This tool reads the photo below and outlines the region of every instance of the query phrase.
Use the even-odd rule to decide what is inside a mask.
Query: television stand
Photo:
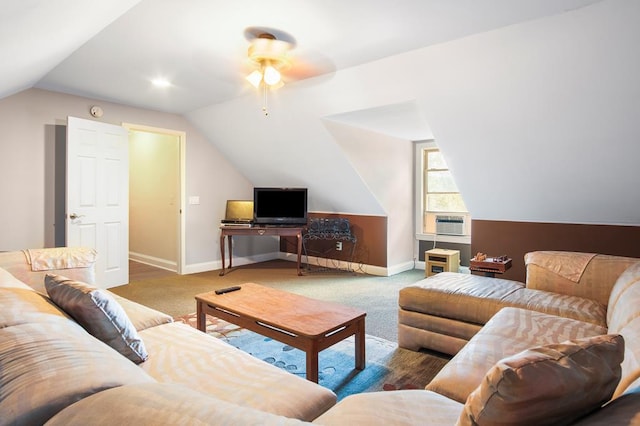
[[[225,271],[225,246],[224,241],[226,236],[228,241],[229,261],[228,269],[232,267],[232,238],[234,235],[255,236],[295,236],[297,239],[297,274],[301,276],[302,233],[305,227],[301,226],[263,226],[255,225],[251,227],[239,227],[222,225],[220,228],[221,232],[220,237],[220,246],[222,265],[222,269],[219,275],[224,277]]]

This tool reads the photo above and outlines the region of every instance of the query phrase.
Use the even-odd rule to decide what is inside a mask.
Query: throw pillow
[[[146,349],[135,328],[127,316],[124,310],[109,293],[81,282],[71,280],[63,276],[47,274],[45,278],[45,287],[52,301],[74,319],[92,335],[107,344],[132,361],[139,364],[149,358]]]
[[[480,385],[469,395],[457,425],[547,425],[568,424],[600,406],[611,398],[621,375],[621,364],[624,353],[624,341],[621,335],[603,335],[533,348],[503,359],[490,369]]]

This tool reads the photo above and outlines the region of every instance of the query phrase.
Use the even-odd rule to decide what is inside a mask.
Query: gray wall
[[[200,197],[200,205],[186,205],[186,272],[220,268],[220,258],[218,242],[218,224],[224,214],[226,199],[251,198],[253,185],[227,161],[209,141],[182,116],[140,109],[37,89],[30,89],[0,100],[0,134],[4,135],[0,143],[0,186],[4,208],[0,209],[0,250],[13,250],[60,245],[62,236],[58,223],[65,217],[60,205],[63,199],[64,163],[55,159],[63,154],[67,115],[90,119],[89,108],[97,103],[105,110],[101,121],[114,124],[131,123],[182,131],[186,131],[186,196],[195,195]],[[245,253],[256,255],[278,251],[276,241],[238,241],[237,253],[241,256]]]

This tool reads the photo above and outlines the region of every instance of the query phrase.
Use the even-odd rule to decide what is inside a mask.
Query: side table
[[[458,250],[442,249],[436,249],[438,248],[425,251],[425,276],[428,277],[441,272],[458,272],[460,264],[460,253]]]
[[[469,269],[473,272],[483,272],[484,276],[491,277],[495,277],[495,274],[501,274],[505,272],[511,267],[512,259],[505,255],[497,257],[487,257],[481,260],[477,260],[477,257],[472,258],[470,261],[470,265]]]

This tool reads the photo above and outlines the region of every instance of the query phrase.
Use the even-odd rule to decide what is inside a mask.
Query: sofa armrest
[[[116,294],[108,290],[106,290],[122,307],[126,313],[129,319],[137,331],[141,331],[151,327],[173,322],[173,318],[170,316],[164,313],[136,302],[130,300]]]
[[[10,273],[16,278],[43,294],[47,294],[44,285],[44,278],[47,273],[65,276],[70,279],[84,282],[88,284],[95,284],[95,258],[92,262],[88,262],[88,266],[33,271],[26,254],[24,251],[0,252],[0,267]],[[54,256],[66,256],[73,252],[77,248],[53,248],[49,249],[40,249],[40,251],[49,251]],[[58,262],[59,264],[64,262]]]
[[[537,251],[525,254],[526,276],[526,284],[528,288],[575,296],[583,297],[597,301],[603,305],[607,306],[611,290],[617,279],[628,267],[640,260],[640,259],[627,257],[598,254],[558,251]],[[562,260],[558,262],[554,265],[554,261]],[[568,264],[574,265],[568,268]]]

